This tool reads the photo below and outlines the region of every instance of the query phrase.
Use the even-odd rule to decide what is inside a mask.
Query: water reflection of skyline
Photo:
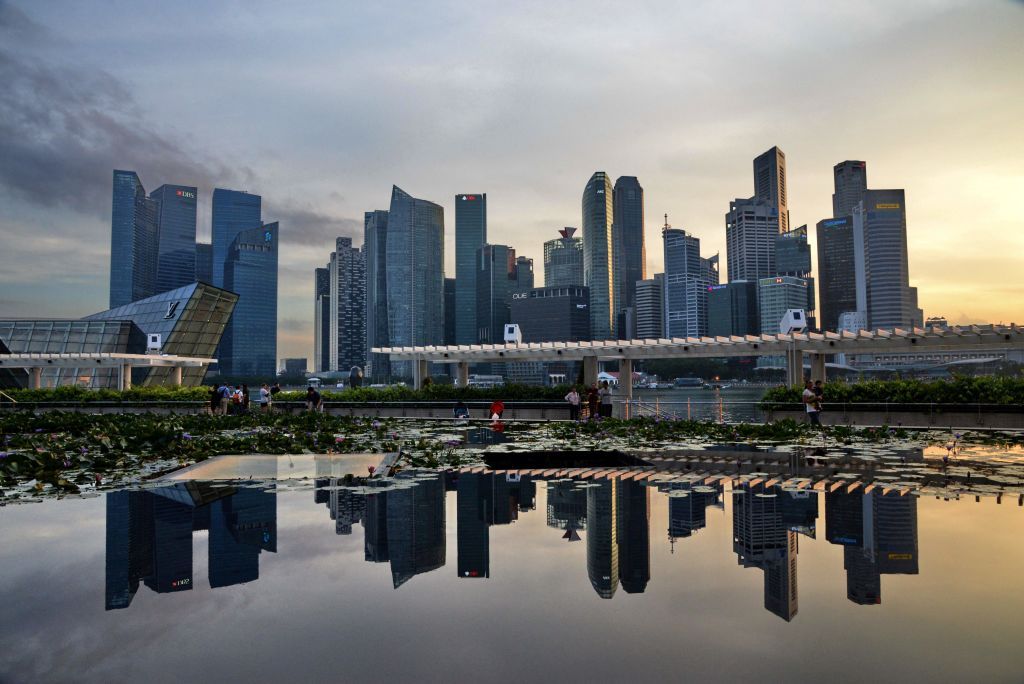
[[[762,571],[764,609],[790,622],[798,612],[798,555],[801,535],[816,539],[820,492],[759,484],[735,484],[732,489],[689,482],[647,483],[618,477],[598,480],[558,479],[546,482],[546,527],[564,531],[569,542],[585,536],[587,577],[596,595],[611,600],[620,586],[625,594],[644,593],[651,581],[650,496],[667,496],[669,553],[708,526],[708,509],[724,514],[726,497],[731,497],[733,548],[739,566]],[[192,532],[208,530],[210,588],[219,588],[258,580],[260,552],[278,550],[276,493],[264,489],[187,482],[154,489],[115,492],[107,495],[106,609],[128,608],[141,582],[159,594],[193,589]],[[327,508],[337,535],[353,535],[357,525],[363,528],[365,562],[389,564],[395,590],[418,575],[442,568],[446,563],[446,492],[455,493],[457,573],[458,578],[491,578],[490,526],[511,524],[536,509],[536,478],[488,472],[452,474],[411,470],[387,481],[370,481],[366,486],[346,486],[343,477],[318,477],[313,499]],[[881,604],[881,575],[918,573],[917,497],[874,491],[823,491],[826,542],[842,547],[848,600],[859,605]]]

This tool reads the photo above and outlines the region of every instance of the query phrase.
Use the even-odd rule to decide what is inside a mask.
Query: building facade
[[[370,350],[375,347],[388,347],[387,252],[387,240],[388,210],[377,210],[364,213],[364,237],[363,248],[366,267],[366,329],[367,345],[365,377],[379,381],[386,380],[390,375],[390,364],[387,355],[373,354]]]
[[[664,288],[664,310],[663,321],[665,338],[706,336],[707,324],[707,286],[718,283],[717,260],[702,259],[700,255],[700,240],[682,230],[666,227],[663,231],[663,238],[665,261]]]
[[[449,345],[453,345],[457,344],[456,322],[457,310],[456,298],[457,288],[457,283],[456,278],[445,278],[444,283],[444,344]]]
[[[522,334],[523,342],[576,341],[587,340],[589,335],[589,293],[587,288],[578,286],[572,287],[546,287],[512,291],[510,301],[510,322],[518,324]]]
[[[205,283],[212,284],[212,243],[198,243],[195,245],[196,255],[196,262],[195,266],[196,274],[196,280]]]
[[[807,281],[801,278],[789,276],[779,276],[772,278],[765,278],[758,281],[758,305],[760,313],[761,334],[778,334],[780,330],[780,324],[787,311],[791,309],[804,309],[807,298]]]
[[[638,281],[636,285],[636,304],[634,308],[636,323],[636,338],[641,339],[660,339],[665,337],[664,326],[664,273],[659,273],[650,279]]]
[[[146,196],[145,190],[135,171],[113,170],[109,304],[112,308],[152,296],[156,292],[159,240],[156,202]]]
[[[617,305],[614,289],[614,265],[612,224],[614,219],[613,188],[609,178],[603,171],[593,173],[586,186],[582,198],[584,282],[590,292],[591,338],[595,340],[614,339]]]
[[[241,232],[259,229],[262,224],[261,211],[261,196],[242,191],[214,188],[212,203],[212,251],[211,266],[214,286],[224,287],[226,262],[230,259],[232,244]]]
[[[512,293],[517,290],[516,263],[515,250],[505,245],[485,245],[478,249],[477,256],[478,267],[475,280],[477,285],[477,337],[474,343],[488,344],[503,343],[504,325],[510,321],[510,304]]]
[[[809,330],[817,330],[815,286],[814,280],[811,275],[812,269],[811,249],[808,240],[808,226],[804,225],[784,233],[780,233],[776,238],[776,275],[802,278],[807,284],[806,304],[802,307],[806,313]]]
[[[754,281],[775,275],[775,240],[779,232],[780,218],[778,208],[766,200],[755,198],[737,199],[730,203],[730,209],[726,216],[726,249],[728,276],[729,280],[745,280]]]
[[[853,217],[855,240],[859,238],[862,243],[859,253],[855,244],[855,258],[862,253],[862,259],[856,262],[857,287],[865,298],[868,326],[872,328],[885,328],[922,326],[924,317],[918,305],[916,288],[909,286],[909,262],[907,246],[907,228],[904,190],[900,189],[886,190],[867,190],[861,203],[854,211]]]
[[[328,371],[348,371],[353,367],[364,368],[366,359],[366,279],[365,256],[363,252],[353,247],[351,237],[337,237],[335,251],[331,254],[329,267],[330,289],[330,355]]]
[[[758,301],[757,283],[743,280],[717,285],[709,285],[707,289],[708,307],[708,325],[707,334],[712,337],[729,336],[759,335],[761,330]]]
[[[234,314],[224,334],[219,354],[219,367],[222,375],[241,377],[265,377],[269,379],[276,376],[279,227],[276,222],[239,232],[230,245],[224,267],[224,288],[239,295]]]
[[[866,163],[862,161],[848,160],[834,165],[834,193],[832,197],[833,205],[833,217],[839,218],[852,215],[854,209],[863,199],[867,189],[866,174]]]
[[[561,237],[544,242],[544,287],[557,287],[584,286],[583,255],[583,240],[579,237],[574,237],[575,227],[566,227],[559,230]]]
[[[786,232],[790,230],[787,190],[786,165],[785,155],[778,147],[774,147],[754,159],[753,168],[755,191],[754,198],[765,201],[776,208],[779,219],[778,224],[778,232]]]
[[[154,200],[159,238],[156,284],[156,292],[161,292],[185,286],[197,281],[196,270],[197,257],[196,242],[196,221],[197,189],[191,186],[171,185],[162,185],[150,194],[150,199]]]
[[[613,191],[613,247],[614,281],[616,309],[616,322],[619,338],[626,336],[624,330],[628,327],[627,318],[622,315],[623,310],[634,307],[636,282],[646,278],[646,260],[644,230],[644,198],[643,189],[636,177],[621,176],[617,179]]]
[[[456,247],[455,324],[456,328],[455,339],[457,344],[472,344],[476,342],[477,320],[476,306],[477,292],[475,279],[477,272],[477,251],[487,243],[487,200],[486,193],[480,194],[461,194],[455,196],[455,241]]]
[[[819,327],[824,331],[839,331],[839,314],[857,310],[856,281],[856,272],[854,254],[854,241],[853,220],[850,215],[818,221],[816,228],[817,267],[819,295]]]
[[[330,274],[330,264],[324,268],[316,268],[314,274],[314,340],[313,371],[319,373],[329,370],[330,366],[331,313],[330,294],[331,285]]]

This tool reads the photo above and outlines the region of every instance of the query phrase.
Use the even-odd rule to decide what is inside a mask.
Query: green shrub
[[[919,380],[877,380],[849,383],[842,381],[826,383],[824,389],[824,403],[894,403],[1019,405],[1024,404],[1024,378],[987,376],[971,377],[959,376],[948,380],[923,381]],[[781,403],[801,403],[801,387],[776,387],[768,390],[762,400],[762,407],[769,408]]]

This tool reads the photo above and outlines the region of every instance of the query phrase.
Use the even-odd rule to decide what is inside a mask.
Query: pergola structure
[[[620,364],[619,382],[620,392],[626,400],[631,399],[633,362],[642,359],[771,356],[786,357],[787,381],[790,385],[802,383],[804,355],[810,355],[811,379],[825,381],[825,356],[839,353],[852,354],[919,353],[962,351],[1003,351],[1024,349],[1024,328],[1018,326],[987,325],[945,328],[878,329],[874,331],[776,334],[719,337],[496,344],[373,348],[373,353],[387,354],[392,361],[413,361],[415,387],[419,388],[427,376],[429,363],[458,363],[457,385],[468,385],[468,370],[471,363],[531,361],[582,361],[586,386],[597,381],[598,360],[618,360]]]
[[[28,369],[30,377],[30,388],[41,389],[42,369],[56,367],[89,369],[103,367],[118,367],[118,390],[131,389],[131,368],[136,367],[169,367],[173,369],[171,376],[173,384],[178,385],[182,384],[182,369],[189,367],[201,367],[217,362],[216,358],[191,357],[157,354],[101,353],[20,353],[16,354],[0,354],[0,369]]]

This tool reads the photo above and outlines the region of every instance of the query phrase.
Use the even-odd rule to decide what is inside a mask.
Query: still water
[[[709,420],[718,421],[720,418],[727,422],[763,422],[765,415],[757,406],[768,387],[750,387],[739,383],[719,389],[690,388],[652,389],[635,389],[634,400],[640,406],[634,406],[633,415],[637,415],[638,408],[641,415],[654,415],[655,408],[661,416],[670,416],[681,419]]]
[[[319,480],[319,489],[292,481],[247,486],[189,481],[81,499],[52,500],[0,509],[0,681],[679,681],[821,681],[1021,681],[1024,663],[1021,635],[1024,510],[1014,499],[948,500],[897,494],[748,489],[625,480],[543,480],[494,474],[413,472],[373,487],[338,487],[339,480]]]

